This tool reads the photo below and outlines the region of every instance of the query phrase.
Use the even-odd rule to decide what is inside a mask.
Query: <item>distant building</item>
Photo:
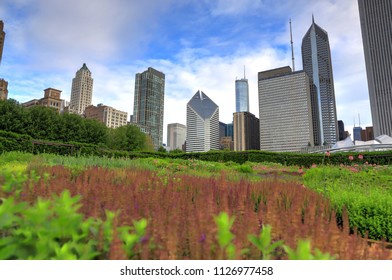
[[[186,152],[205,152],[211,150],[219,150],[219,108],[203,91],[198,91],[187,104],[187,129]]]
[[[91,105],[86,107],[85,110],[85,117],[88,119],[94,119],[99,121],[105,124],[107,127],[112,128],[117,128],[121,126],[127,125],[128,113],[123,111],[118,110],[108,106],[101,104],[96,105],[98,106]]]
[[[226,136],[226,129],[227,125],[225,123],[221,122],[219,122],[219,139],[221,139],[221,138]]]
[[[342,120],[338,120],[338,127],[339,137],[339,141],[341,141],[345,139],[345,135],[344,122]]]
[[[83,65],[76,73],[75,78],[73,78],[72,83],[71,96],[70,101],[69,112],[78,114],[83,116],[84,111],[87,106],[92,105],[93,81],[90,70],[89,70],[84,62]]]
[[[52,88],[48,88],[44,90],[44,97],[40,99],[34,99],[27,102],[21,104],[25,107],[40,106],[41,106],[53,108],[60,112],[64,100],[61,99],[61,90],[59,90]]]
[[[3,79],[0,79],[0,100],[7,100],[8,96],[8,82]]]
[[[3,21],[0,20],[0,65],[1,63],[2,57],[4,45],[5,38],[4,25]]]
[[[173,124],[168,124],[167,129],[167,145],[169,150],[175,150],[177,149],[182,150],[184,144],[186,140],[186,126],[182,124],[176,123],[171,123]]]
[[[259,119],[249,112],[237,112],[233,114],[234,132],[234,151],[256,150],[260,150],[260,128]]]
[[[223,150],[234,150],[234,141],[233,141],[231,136],[224,136],[226,137],[221,137],[220,140],[220,149]]]
[[[359,11],[365,59],[368,85],[369,91],[369,98],[375,137],[382,135],[392,135],[392,56],[392,0],[358,0]]]
[[[353,130],[354,139],[352,140],[357,141],[363,141],[362,138],[362,127],[354,127]]]
[[[249,110],[249,90],[248,81],[245,77],[242,79],[236,80],[235,83],[236,104],[236,112],[248,112]]]
[[[337,143],[338,138],[337,117],[336,110],[336,106],[333,75],[331,54],[328,36],[328,33],[315,23],[314,18],[313,17],[311,26],[302,40],[302,52],[303,68],[310,80],[311,91],[315,90],[317,99],[312,97],[313,105],[311,106],[318,110],[318,131],[316,131],[315,142],[320,141],[320,145]]]
[[[142,73],[137,73],[135,79],[134,105],[133,114],[133,122],[143,126],[148,127],[153,143],[155,150],[162,146],[163,140],[163,127],[164,105],[165,83],[165,74],[150,67]]]
[[[290,66],[284,67],[258,73],[259,114],[260,120],[260,149],[272,151],[299,151],[305,147],[314,145],[313,122],[312,116],[310,83],[307,74],[303,71],[292,72]]]
[[[231,137],[232,141],[234,141],[234,136],[233,123],[230,123],[226,124],[226,127],[225,136],[227,136]]]
[[[374,137],[373,127],[366,127],[366,128],[361,130],[361,141],[368,141],[376,139]],[[354,140],[356,140],[355,138]]]

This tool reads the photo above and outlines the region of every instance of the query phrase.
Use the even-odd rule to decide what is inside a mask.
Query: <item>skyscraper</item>
[[[0,100],[7,100],[8,96],[8,82],[3,79],[0,79]]]
[[[368,84],[370,104],[374,131],[374,138],[384,134],[392,136],[392,43],[392,4],[391,0],[358,0],[365,59]]]
[[[311,93],[309,79],[307,75],[304,71],[293,72],[289,66],[258,73],[259,112],[260,132],[260,149],[272,151],[297,151],[310,145],[313,146],[314,142],[313,125],[311,103]]]
[[[87,67],[84,62],[83,65],[76,73],[75,78],[73,78],[72,83],[71,95],[70,102],[69,111],[81,115],[83,114],[86,107],[93,104],[92,103],[93,81],[90,70]]]
[[[316,134],[316,143],[318,138],[321,144],[335,144],[338,138],[337,119],[335,97],[333,76],[332,67],[330,46],[327,32],[320,27],[315,23],[313,17],[312,24],[304,37],[302,41],[302,52],[303,68],[310,79],[311,91],[315,90],[317,93],[315,98],[312,98],[312,105],[318,112],[319,130]]]
[[[219,107],[202,91],[195,92],[195,94],[187,104],[187,123],[186,152],[205,152],[211,150],[219,150]]]
[[[233,114],[234,132],[234,151],[256,150],[260,150],[260,134],[259,130],[260,128],[259,119],[254,115],[249,112],[237,112]]]
[[[163,127],[164,105],[165,81],[165,74],[150,67],[142,73],[137,73],[135,79],[134,107],[133,114],[133,122],[137,123],[150,129],[151,136],[155,150],[162,146],[163,138]]]
[[[249,110],[249,93],[248,80],[244,77],[243,79],[237,80],[235,82],[236,102],[236,112],[248,112]]]
[[[186,126],[182,124],[176,123],[171,123],[173,124],[168,124],[167,129],[167,145],[170,150],[175,150],[177,149],[182,150],[182,146],[183,146],[186,140]]]
[[[3,21],[0,20],[0,65],[1,63],[3,50],[5,38],[4,25]]]

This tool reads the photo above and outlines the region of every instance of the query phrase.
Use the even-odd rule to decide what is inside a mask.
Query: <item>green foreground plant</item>
[[[295,250],[287,245],[285,245],[283,239],[272,243],[272,233],[271,235],[272,227],[264,224],[258,236],[252,235],[248,235],[248,240],[255,246],[256,246],[261,253],[261,260],[268,260],[273,259],[278,248],[282,248],[286,253],[289,260],[332,260],[336,258],[328,253],[323,253],[317,247],[312,252],[310,240],[298,240],[297,247]],[[223,212],[214,218],[218,228],[217,239],[221,249],[224,251],[229,259],[234,259],[236,250],[235,246],[233,242],[235,237],[231,230],[231,228],[235,220],[235,217],[230,217],[227,213]]]
[[[35,204],[29,205],[25,202],[16,202],[14,197],[1,198],[0,203],[0,259],[5,260],[71,260],[82,259],[86,260],[97,259],[108,259],[111,244],[114,237],[114,229],[113,224],[116,214],[105,210],[106,221],[92,218],[84,219],[83,215],[78,213],[80,196],[71,197],[69,191],[65,190],[60,196],[53,196],[53,200],[38,199]],[[134,221],[135,232],[127,227],[118,228],[120,238],[125,246],[128,256],[132,255],[131,251],[136,243],[140,242],[147,224],[146,220]]]

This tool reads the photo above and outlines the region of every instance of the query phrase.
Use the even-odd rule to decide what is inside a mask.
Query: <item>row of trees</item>
[[[133,125],[128,125],[115,129],[108,128],[102,123],[96,120],[86,119],[78,115],[66,113],[60,114],[54,109],[46,107],[38,106],[27,108],[20,105],[17,101],[11,99],[4,101],[0,101],[0,130],[29,135],[33,138],[39,140],[45,140],[61,142],[73,142],[86,143],[98,145],[112,149],[130,151],[145,150],[149,150],[153,149],[152,142],[148,136],[141,132],[139,128]]]

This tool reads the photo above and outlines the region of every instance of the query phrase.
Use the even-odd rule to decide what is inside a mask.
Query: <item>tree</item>
[[[133,151],[139,151],[147,149],[147,139],[146,135],[142,132],[140,130],[137,126],[133,125],[127,125],[114,129],[110,129],[107,144],[109,148],[118,150]]]

